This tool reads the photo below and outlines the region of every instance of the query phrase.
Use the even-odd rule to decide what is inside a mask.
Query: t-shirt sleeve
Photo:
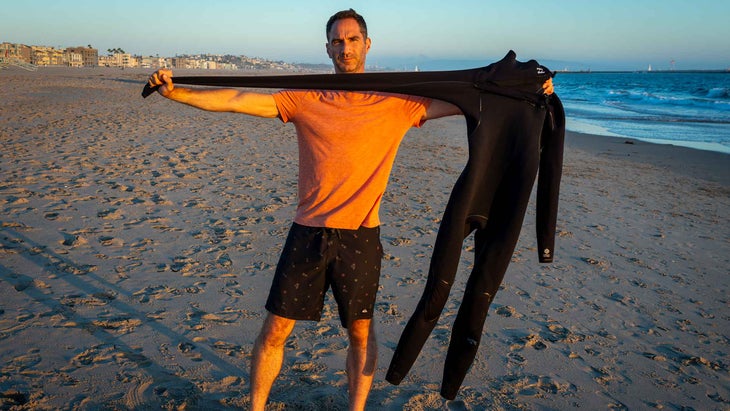
[[[407,99],[411,108],[413,127],[421,127],[426,121],[424,118],[431,103],[433,99],[422,97],[412,96],[408,96]]]
[[[273,94],[273,97],[278,110],[281,121],[285,123],[290,122],[295,117],[298,104],[300,97],[298,93],[292,90],[282,90]]]

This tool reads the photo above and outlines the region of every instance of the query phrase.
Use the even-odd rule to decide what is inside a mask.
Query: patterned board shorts
[[[364,227],[355,230],[308,227],[293,223],[277,266],[266,306],[269,312],[289,319],[318,321],[321,317],[326,292],[331,287],[337,305],[341,323],[347,328],[355,319],[372,319],[383,254],[379,227],[370,228]]]

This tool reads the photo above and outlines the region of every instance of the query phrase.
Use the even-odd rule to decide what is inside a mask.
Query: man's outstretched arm
[[[448,116],[457,115],[461,115],[462,111],[455,105],[441,100],[434,99],[429,106],[422,120],[430,120]]]
[[[236,112],[261,117],[272,118],[277,117],[279,113],[273,96],[269,94],[256,93],[227,88],[219,89],[195,89],[175,87],[171,70],[161,69],[150,75],[148,83],[151,87],[160,86],[157,91],[166,98],[204,110],[218,112]]]

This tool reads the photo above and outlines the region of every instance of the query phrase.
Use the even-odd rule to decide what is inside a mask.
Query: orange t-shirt
[[[294,222],[306,226],[351,229],[376,226],[380,224],[378,213],[381,199],[386,187],[399,144],[410,127],[419,127],[431,99],[387,93],[305,90],[285,90],[273,94],[282,122],[292,122],[296,128],[299,146],[299,175],[298,179],[299,201]]]

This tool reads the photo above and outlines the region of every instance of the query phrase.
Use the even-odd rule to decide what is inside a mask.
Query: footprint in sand
[[[184,274],[191,272],[195,267],[199,265],[198,261],[191,258],[182,256],[178,256],[173,259],[173,263],[170,266],[171,271],[176,272],[180,272]]]
[[[110,208],[97,212],[97,217],[104,219],[111,220],[117,220],[124,219],[124,215],[121,210],[114,208]]]
[[[123,334],[127,334],[134,331],[139,326],[142,324],[142,320],[134,318],[123,315],[103,319],[93,320],[92,324],[100,328]]]
[[[647,358],[660,362],[665,362],[670,361],[680,366],[679,369],[683,366],[702,366],[714,371],[720,371],[727,373],[728,369],[727,365],[721,362],[713,362],[701,356],[690,355],[685,353],[680,349],[668,344],[664,344],[656,347],[658,353],[644,352],[643,355]]]
[[[326,365],[308,359],[308,360],[296,362],[292,365],[288,371],[293,374],[298,376],[299,381],[309,384],[314,384],[318,385],[327,382],[324,381],[326,377],[325,373],[328,369]]]
[[[225,268],[229,267],[233,265],[233,262],[230,257],[227,253],[222,253],[222,254],[218,256],[216,262],[220,267]]]
[[[137,382],[132,389],[130,389],[124,397],[125,404],[128,409],[141,409],[146,407],[152,405],[152,402],[157,402],[155,397],[152,393],[152,385],[154,384],[154,380],[149,377],[143,377],[142,380]]]
[[[547,346],[543,341],[541,337],[535,334],[528,334],[525,332],[518,330],[506,330],[504,333],[513,341],[510,345],[510,351],[519,351],[527,347],[531,347],[537,350],[542,350],[547,348]]]
[[[178,350],[184,355],[189,358],[193,361],[203,361],[202,354],[198,352],[195,352],[196,346],[189,342],[182,342],[177,345]]]
[[[507,356],[510,363],[520,366],[525,364],[526,363],[526,359],[521,355],[516,352],[510,352]]]
[[[24,291],[29,287],[33,285],[34,281],[32,278],[21,274],[10,274],[10,281],[16,291]]]
[[[611,267],[611,263],[608,261],[599,258],[587,257],[583,257],[581,260],[590,265],[598,267],[601,271],[605,271],[609,269]]]
[[[545,339],[551,342],[569,344],[585,341],[588,337],[586,335],[578,333],[574,333],[565,327],[556,323],[551,323],[547,325],[548,332],[545,333]]]
[[[220,351],[226,355],[237,358],[246,358],[248,355],[244,348],[237,344],[221,341],[217,341],[212,344],[213,349]]]
[[[40,354],[40,350],[36,348],[31,348],[26,354],[20,355],[8,361],[3,368],[3,373],[7,373],[19,375],[22,375],[22,372],[38,364],[43,360]]]
[[[103,292],[95,293],[91,296],[87,296],[80,294],[71,294],[61,297],[60,303],[67,307],[86,306],[103,306],[108,304],[117,297],[116,293],[110,291],[108,292]]]
[[[110,236],[103,236],[99,238],[99,243],[103,246],[110,247],[108,246],[120,247],[124,246],[124,241],[120,239]]]
[[[59,243],[63,245],[69,247],[77,247],[89,243],[85,238],[73,233],[66,233],[62,232],[61,234],[63,238]]]
[[[554,380],[550,377],[546,376],[527,375],[524,376],[514,383],[514,388],[520,395],[529,396],[540,396],[545,393],[556,394],[569,392],[575,389],[571,384],[561,384]]]
[[[100,345],[95,345],[79,353],[72,358],[69,365],[61,369],[63,371],[71,371],[94,364],[101,364],[113,362],[115,357],[120,354],[116,349],[116,347],[112,344],[98,344]]]
[[[522,314],[518,313],[514,307],[508,306],[500,306],[495,310],[496,314],[506,318],[512,317],[517,318],[522,318],[523,316]]]
[[[23,407],[21,409],[25,409],[24,407],[30,400],[30,394],[28,393],[13,389],[11,389],[1,392],[0,393],[0,409],[15,409],[15,407]]]

